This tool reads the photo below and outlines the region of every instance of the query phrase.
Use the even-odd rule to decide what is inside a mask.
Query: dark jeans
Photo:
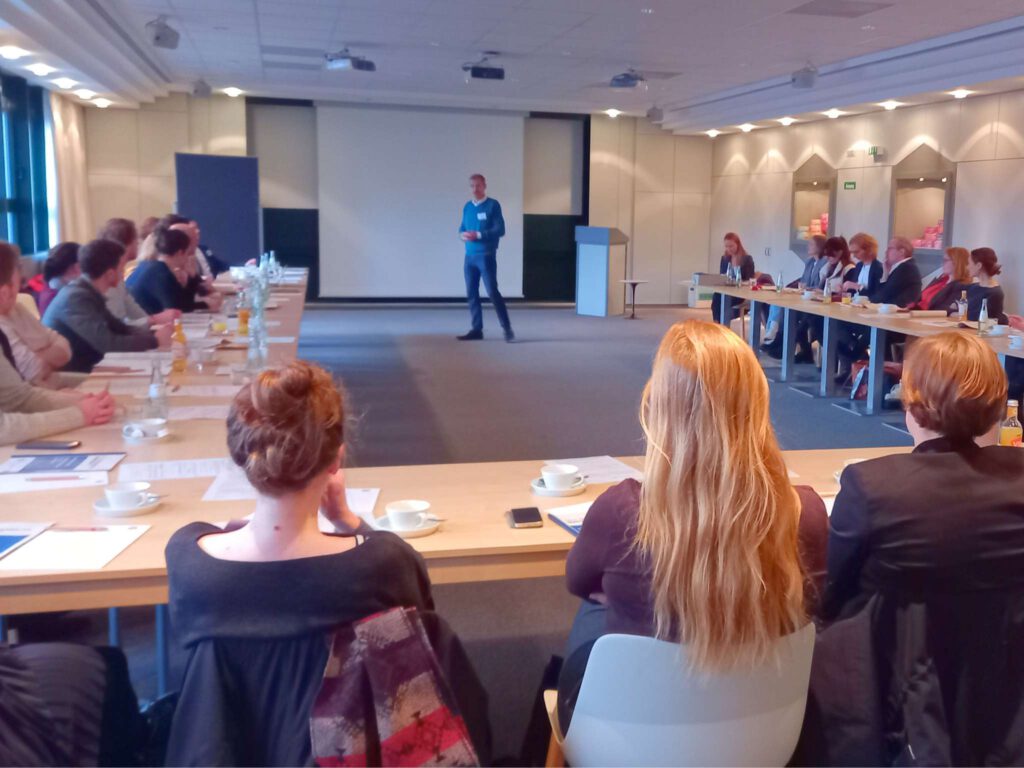
[[[497,276],[496,253],[487,254],[465,254],[464,270],[467,296],[471,317],[472,331],[482,331],[483,327],[482,310],[479,289],[479,284],[482,279],[488,295],[495,308],[501,327],[507,331],[511,328],[508,314],[504,300],[498,289]]]
[[[712,312],[713,320],[717,323],[723,323],[721,316],[721,306],[722,294],[714,293],[712,301]],[[729,323],[738,316],[736,306],[742,303],[743,299],[736,297],[728,297],[728,303],[730,310],[728,320],[724,323]]]
[[[565,653],[565,659],[559,675],[558,684],[558,706],[559,724],[564,735],[568,730],[590,653],[596,640],[606,633],[607,606],[583,599],[571,629]]]

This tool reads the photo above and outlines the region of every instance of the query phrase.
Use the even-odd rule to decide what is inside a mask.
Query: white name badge
[[[477,215],[477,219],[480,221],[485,221],[487,218],[487,214],[484,212],[478,212]]]

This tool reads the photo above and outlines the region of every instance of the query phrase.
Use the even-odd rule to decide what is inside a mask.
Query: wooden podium
[[[629,238],[617,228],[578,226],[575,231],[577,249],[576,310],[578,315],[599,316],[622,315],[625,308],[625,287],[622,281],[626,278],[627,254]]]

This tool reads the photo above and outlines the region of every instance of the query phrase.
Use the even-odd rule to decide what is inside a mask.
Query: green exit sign
[[[856,181],[845,181],[844,184],[844,190],[856,190]]]

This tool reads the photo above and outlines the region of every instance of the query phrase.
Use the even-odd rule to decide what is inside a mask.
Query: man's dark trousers
[[[496,252],[477,254],[469,254],[465,255],[464,270],[467,296],[471,317],[472,330],[482,332],[483,324],[479,284],[482,279],[488,295],[495,308],[499,322],[504,330],[509,330],[511,326],[505,302],[497,286],[497,275]]]

